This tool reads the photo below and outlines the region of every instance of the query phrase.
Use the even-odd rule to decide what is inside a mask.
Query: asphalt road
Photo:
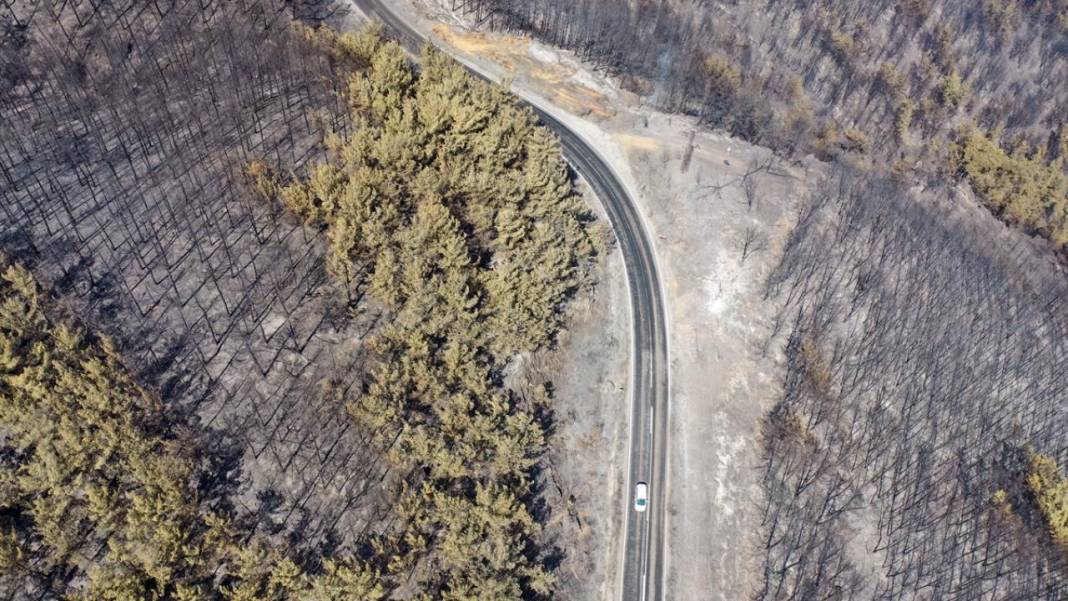
[[[528,103],[541,120],[556,133],[561,142],[565,159],[591,186],[605,208],[624,257],[632,314],[632,360],[630,396],[633,404],[630,432],[630,460],[625,511],[626,539],[622,566],[622,600],[631,601],[662,600],[664,595],[664,545],[666,502],[664,491],[667,438],[668,374],[665,308],[653,246],[632,199],[604,159],[580,136],[536,105]],[[364,13],[383,22],[394,37],[417,56],[426,39],[389,9],[382,0],[350,0]],[[640,513],[633,511],[633,494],[636,483],[643,481],[649,484],[649,503],[647,511]],[[490,78],[468,67],[479,78]]]

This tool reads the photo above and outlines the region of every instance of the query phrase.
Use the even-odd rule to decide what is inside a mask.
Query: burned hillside
[[[783,396],[764,421],[763,575],[757,599],[818,598],[843,599],[1059,599],[1068,594],[1068,568],[1054,513],[1047,512],[1034,474],[1041,461],[1068,464],[1068,405],[1063,396],[1068,333],[1063,319],[1068,292],[1064,279],[1029,243],[1011,247],[990,220],[970,220],[948,212],[938,197],[952,192],[943,186],[924,191],[854,173],[841,172],[829,178],[803,208],[780,263],[768,282],[767,295],[785,302],[778,321],[788,360]]]

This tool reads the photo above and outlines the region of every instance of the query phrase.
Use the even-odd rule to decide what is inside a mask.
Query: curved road
[[[626,538],[622,566],[622,598],[627,601],[662,601],[664,576],[665,486],[668,390],[665,307],[653,247],[634,202],[604,159],[580,136],[541,108],[528,102],[540,119],[558,135],[565,158],[589,183],[605,208],[623,254],[629,288],[632,322],[631,395],[633,405],[630,433],[630,465],[625,508]],[[379,19],[407,49],[417,55],[426,41],[423,36],[389,9],[382,0],[350,0],[367,15]],[[650,499],[647,512],[640,513],[633,511],[633,494],[635,483],[648,482]],[[488,80],[487,76],[468,67],[476,76]]]

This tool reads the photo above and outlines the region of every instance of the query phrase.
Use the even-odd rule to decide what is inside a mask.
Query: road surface
[[[667,438],[668,374],[665,308],[653,246],[633,201],[607,163],[584,139],[538,106],[527,102],[538,116],[560,139],[565,159],[589,183],[604,206],[622,251],[627,275],[632,317],[632,363],[630,396],[633,402],[629,448],[630,460],[625,507],[626,539],[620,572],[622,576],[622,599],[626,601],[662,601],[664,594],[664,545],[666,502],[664,491]],[[422,35],[388,8],[382,0],[351,0],[365,14],[383,22],[394,37],[416,56],[426,41]],[[641,481],[648,482],[650,499],[647,511],[640,513],[633,511],[634,486]],[[490,78],[469,66],[473,73],[483,79]]]

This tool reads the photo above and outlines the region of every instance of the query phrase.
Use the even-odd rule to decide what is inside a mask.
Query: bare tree
[[[745,229],[741,238],[740,247],[741,245],[741,262],[744,263],[748,256],[766,250],[768,243],[767,236],[757,231],[756,225],[748,225]]]
[[[757,196],[757,183],[755,178],[751,175],[747,175],[742,178],[741,186],[745,196],[748,209],[752,209]]]

